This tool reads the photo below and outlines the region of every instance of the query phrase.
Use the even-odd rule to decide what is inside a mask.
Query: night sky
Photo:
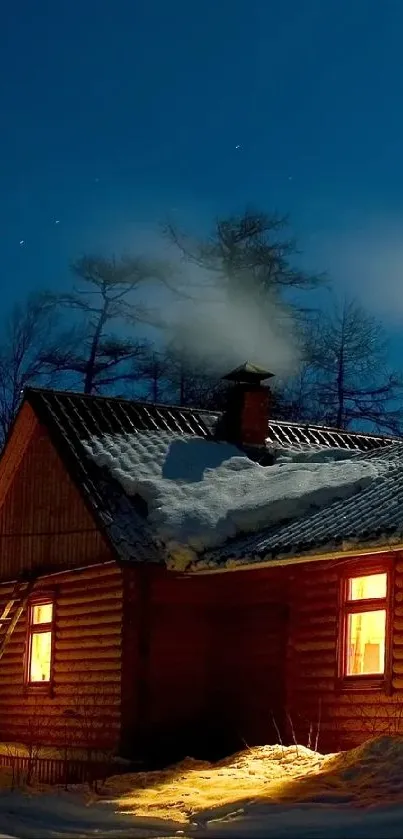
[[[21,1],[3,9],[0,33],[0,228],[3,308],[30,289],[64,284],[68,260],[85,251],[132,252],[151,242],[149,231],[169,213],[191,229],[204,228],[215,215],[243,209],[246,204],[289,212],[304,253],[305,265],[329,270],[339,290],[346,286],[383,317],[396,339],[403,310],[401,223],[403,216],[403,65],[401,56],[403,29],[402,0],[167,0]]]

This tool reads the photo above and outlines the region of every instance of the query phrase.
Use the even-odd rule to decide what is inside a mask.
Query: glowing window
[[[381,676],[385,674],[386,664],[387,612],[388,578],[387,572],[361,576],[351,577],[346,582],[342,627],[343,631],[343,676]]]
[[[47,683],[51,682],[52,652],[53,630],[53,603],[50,601],[30,605],[29,613],[28,642],[27,681],[32,684]]]
[[[346,675],[383,674],[385,666],[386,610],[378,610],[347,615],[347,664]]]
[[[358,600],[378,598],[386,598],[387,590],[387,573],[382,573],[380,574],[376,574],[352,578],[348,580],[348,599],[353,601]]]

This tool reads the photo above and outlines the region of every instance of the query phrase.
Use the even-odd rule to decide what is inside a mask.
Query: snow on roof
[[[254,532],[263,527],[300,517],[313,509],[324,507],[334,500],[351,496],[384,474],[389,468],[388,462],[353,458],[348,450],[341,459],[341,450],[310,453],[304,459],[301,453],[288,452],[272,466],[259,466],[233,445],[207,440],[203,438],[165,433],[105,434],[83,442],[86,451],[98,466],[106,468],[129,496],[139,496],[147,503],[149,523],[157,540],[165,546],[169,554],[186,565],[199,553],[219,546],[239,534]]]
[[[289,560],[293,557],[314,556],[321,552],[350,551],[359,547],[387,547],[401,543],[403,534],[403,443],[396,443],[385,447],[358,453],[347,452],[345,457],[352,456],[354,463],[382,463],[388,468],[379,471],[383,478],[368,483],[358,495],[338,498],[324,508],[312,508],[304,516],[263,528],[257,533],[245,534],[221,547],[205,554],[202,560],[197,560],[197,571],[203,568],[232,567],[264,561]],[[319,454],[307,452],[306,458],[316,458]],[[301,452],[296,452],[295,459],[301,458]],[[282,454],[277,462],[284,459]],[[321,455],[326,458],[326,450]],[[339,450],[334,453],[337,459]]]

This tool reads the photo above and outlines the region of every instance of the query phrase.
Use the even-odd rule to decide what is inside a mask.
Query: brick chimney
[[[247,362],[226,375],[222,379],[235,383],[229,392],[227,408],[223,418],[223,430],[227,441],[240,445],[253,446],[263,446],[268,435],[268,426],[270,403],[270,388],[262,383],[274,375],[265,369]]]

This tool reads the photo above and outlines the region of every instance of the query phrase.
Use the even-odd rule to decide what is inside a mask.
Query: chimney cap
[[[223,377],[224,380],[233,381],[240,383],[258,384],[267,379],[271,378],[275,375],[264,368],[258,365],[253,364],[249,362],[244,363]]]

